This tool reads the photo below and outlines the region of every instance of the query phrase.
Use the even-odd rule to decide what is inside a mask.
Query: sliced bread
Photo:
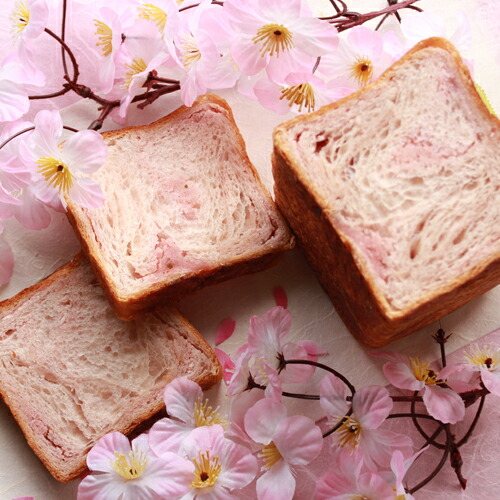
[[[85,258],[79,256],[44,280],[0,304],[0,393],[23,431],[29,444],[54,477],[63,482],[76,478],[86,470],[86,455],[99,438],[108,432],[117,431],[128,434],[163,408],[163,390],[168,381],[179,376],[186,376],[207,388],[221,379],[221,368],[216,356],[201,335],[175,310],[162,307],[136,321],[127,322],[117,319]]]
[[[98,209],[84,209],[68,201],[68,215],[119,317],[126,319],[136,317],[163,299],[171,300],[211,283],[263,269],[274,263],[279,255],[293,246],[293,237],[260,180],[246,153],[245,146],[227,103],[216,96],[203,96],[191,108],[183,107],[170,115],[148,126],[128,128],[102,134],[108,146],[108,160],[95,176],[106,196],[105,205]]]
[[[274,136],[273,168],[276,202],[297,235],[301,245],[342,319],[359,341],[371,347],[378,347],[433,322],[500,283],[500,121],[488,111],[477,92],[469,72],[455,48],[445,39],[432,38],[420,43],[390,68],[373,84],[348,97],[309,115],[301,116],[278,127]]]

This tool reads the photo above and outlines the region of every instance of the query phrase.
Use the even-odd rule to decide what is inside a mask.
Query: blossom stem
[[[67,4],[67,0],[63,0],[62,12],[61,33],[61,39],[64,43],[65,39],[66,24]],[[63,67],[65,74],[69,74],[68,73],[66,58],[65,49],[62,45],[61,48],[61,54]],[[73,80],[76,81],[76,79]]]
[[[295,360],[287,360],[280,358],[280,371],[284,368],[289,364],[301,364],[314,366],[322,369],[331,373],[337,377],[348,387],[350,391],[352,396],[354,395],[356,391],[354,387],[345,376],[328,366],[318,362],[307,360],[303,360],[299,359]]]
[[[470,437],[476,426],[482,411],[484,404],[486,396],[487,395],[485,395],[481,397],[479,405],[475,416],[474,419],[465,435],[461,438],[457,444],[457,447],[460,447],[467,442]]]

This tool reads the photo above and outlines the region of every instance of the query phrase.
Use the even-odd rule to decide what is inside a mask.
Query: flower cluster
[[[290,312],[278,305],[262,316],[251,317],[247,344],[237,351],[235,363],[222,350],[218,351],[226,370],[225,376],[230,402],[228,416],[211,407],[197,384],[186,378],[178,378],[169,383],[164,392],[167,417],[156,422],[148,432],[130,442],[122,434],[114,433],[104,436],[87,456],[91,473],[80,482],[78,500],[133,498],[137,500],[189,498],[226,499],[238,497],[239,489],[261,500],[288,500],[293,498],[300,474],[328,455],[328,470],[315,479],[315,490],[310,496],[316,499],[375,498],[384,500],[411,499],[413,493],[433,478],[445,461],[415,488],[406,485],[405,476],[413,462],[432,445],[444,447],[444,459],[450,454],[460,457],[459,447],[465,444],[472,432],[472,428],[458,441],[449,426],[463,419],[466,407],[490,393],[500,396],[500,350],[489,346],[473,349],[461,363],[444,367],[439,371],[428,363],[394,353],[378,352],[376,356],[388,358],[383,370],[393,387],[369,386],[356,390],[344,376],[316,360],[326,354],[316,344],[290,341]],[[395,418],[432,421],[438,430],[429,436],[419,424],[415,424],[426,441],[418,450],[410,437],[387,428],[388,421]],[[319,401],[323,414],[316,422],[286,405],[293,398]],[[395,402],[411,403],[412,411],[405,413],[392,413]],[[318,394],[292,392],[297,383],[302,388],[309,379],[308,387],[318,387]],[[460,459],[451,462],[464,488],[465,482],[461,475]],[[328,372],[313,384],[310,379],[318,368]],[[228,339],[235,325],[226,321],[222,329]],[[443,345],[446,339],[441,329],[435,338]],[[445,444],[438,444],[436,440],[441,431],[445,436]],[[415,404],[425,405],[427,411],[416,412]]]
[[[87,208],[97,208],[104,202],[104,196],[99,187],[89,176],[101,166],[106,156],[105,146],[99,136],[89,131],[77,133],[69,138],[65,135],[58,111],[79,99],[90,99],[99,105],[99,115],[88,127],[98,130],[109,115],[119,124],[125,124],[132,102],[143,108],[165,94],[179,91],[181,101],[189,107],[200,93],[233,87],[245,96],[278,113],[311,111],[367,85],[416,41],[431,34],[444,34],[442,22],[413,5],[419,0],[389,2],[386,8],[366,15],[350,12],[345,2],[331,1],[332,15],[324,18],[315,17],[306,0],[160,0],[90,1],[7,0],[0,16],[3,24],[0,72],[0,266],[0,285],[9,281],[15,257],[3,235],[3,220],[14,218],[29,229],[41,229],[49,226],[51,210],[64,210],[68,198]],[[393,14],[402,22],[400,29],[383,34],[363,24],[379,16],[384,21]],[[461,49],[471,41],[466,19],[462,19],[459,28],[452,36]],[[61,59],[63,75],[47,71]]]

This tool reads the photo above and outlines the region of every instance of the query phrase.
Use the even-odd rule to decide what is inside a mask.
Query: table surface
[[[247,332],[249,318],[253,315],[261,315],[275,305],[272,289],[282,286],[288,295],[288,307],[292,315],[292,337],[314,339],[332,353],[324,361],[346,375],[357,387],[375,383],[385,384],[380,361],[370,358],[345,328],[301,253],[294,249],[275,267],[267,271],[233,280],[201,291],[181,302],[181,310],[213,346],[216,330],[221,321],[228,317],[236,319],[236,333],[222,345],[229,354],[242,344]],[[64,215],[56,213],[49,228],[41,231],[27,231],[13,221],[8,221],[5,234],[15,253],[16,261],[14,276],[9,284],[0,288],[0,299],[8,298],[41,279],[66,262],[78,251],[79,245]],[[53,479],[30,449],[5,405],[0,402],[0,500],[32,495],[38,500],[75,499],[78,481],[62,485]],[[489,0],[423,0],[418,4],[425,10],[437,13],[444,17],[451,33],[458,8],[465,11],[471,23],[475,79],[482,86],[494,108],[500,111],[500,48],[498,42],[498,31],[500,27],[500,3]],[[268,111],[232,92],[220,92],[231,103],[237,123],[246,141],[249,155],[264,183],[272,193],[272,178],[270,161],[272,129],[287,118]],[[481,462],[481,443],[491,443],[491,448],[499,450],[500,431],[499,416],[494,410],[494,399],[483,434],[477,437],[470,455],[468,490],[461,492],[449,478],[436,480],[439,495],[433,497],[430,492],[416,494],[416,498],[432,498],[477,499],[479,494],[484,498],[500,498],[494,483],[499,481],[494,462],[479,471],[473,468]],[[454,334],[447,345],[449,352],[455,351],[494,331],[500,324],[500,286],[440,320],[442,328]],[[430,337],[439,326],[434,324],[388,346],[392,350],[435,360],[439,355],[437,347]],[[133,113],[132,124],[146,123],[164,115],[179,105],[178,97],[167,96],[142,113]],[[92,119],[92,108],[85,104],[77,104],[64,109],[65,124],[85,128]],[[384,0],[354,0],[348,3],[353,10],[370,11],[384,6]],[[209,391],[214,400],[224,403],[223,386]],[[296,499],[309,497],[303,489],[296,492]],[[314,0],[315,8],[322,9],[322,0]],[[315,416],[315,410],[307,408],[305,413]],[[485,482],[491,486],[490,493],[484,491]],[[498,341],[498,333],[488,338]],[[253,498],[248,492],[244,498]]]

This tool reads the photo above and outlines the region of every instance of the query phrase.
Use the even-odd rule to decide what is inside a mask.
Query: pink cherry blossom
[[[115,432],[106,435],[97,442],[87,456],[87,464],[91,472],[81,482],[78,489],[78,500],[108,500],[112,499],[133,500],[159,500],[163,498],[176,499],[183,497],[189,490],[189,483],[193,475],[194,468],[193,463],[172,453],[166,453],[160,457],[156,457],[149,449],[147,435],[141,435],[131,442],[121,433]]]
[[[5,239],[3,235],[3,225],[0,220],[0,285],[3,285],[9,282],[12,276],[14,264],[14,257],[10,246]]]
[[[164,397],[168,418],[164,418],[155,423],[151,429],[149,435],[150,445],[155,454],[160,455],[166,452],[172,452],[177,453],[181,447],[183,441],[196,427],[209,426],[219,424],[226,425],[225,421],[219,414],[217,409],[213,410],[203,398],[203,392],[199,385],[185,377],[175,379],[166,386],[164,393]]]
[[[266,398],[257,402],[253,407],[248,410],[244,419],[245,431],[254,441],[262,445],[262,450],[258,457],[264,459],[262,469],[264,473],[257,481],[257,499],[262,500],[287,500],[293,497],[296,483],[293,470],[294,467],[307,465],[320,454],[323,443],[323,438],[320,430],[311,419],[301,415],[292,416],[288,417],[286,408],[282,403]]]
[[[317,76],[310,73],[291,73],[285,79],[283,84],[279,84],[267,79],[260,80],[254,87],[254,92],[261,105],[274,111],[280,114],[285,114],[291,111],[296,113],[309,112],[316,110],[325,105],[333,102],[351,93],[352,89],[344,85],[343,81],[340,85],[337,80],[332,80],[327,83]]]
[[[41,35],[47,24],[49,11],[46,0],[24,0],[16,2],[10,16],[12,26],[12,30],[16,39],[20,38],[25,40],[28,39],[34,39]]]
[[[320,404],[326,412],[332,425],[342,424],[332,435],[333,443],[340,447],[342,456],[347,455],[354,455],[356,460],[361,461],[369,470],[376,471],[378,467],[388,467],[394,450],[399,449],[406,455],[410,455],[412,451],[412,445],[411,438],[380,428],[392,409],[393,403],[386,388],[378,386],[366,386],[356,392],[352,398],[352,403],[347,402],[347,388],[334,374],[329,374],[322,379],[320,387]],[[352,410],[350,415],[347,413]]]
[[[90,208],[96,208],[104,203],[104,196],[97,182],[87,176],[99,170],[107,155],[107,147],[99,133],[89,130],[80,131],[74,134],[59,149],[59,144],[62,140],[63,124],[58,111],[44,111],[38,113],[34,120],[35,129],[30,138],[31,146],[31,157],[36,196],[42,201],[57,209],[59,205],[66,206],[65,195],[69,196],[77,204]]]
[[[440,373],[432,369],[429,362],[422,361],[417,357],[407,357],[397,353],[378,351],[370,354],[390,360],[383,368],[384,373],[389,382],[397,388],[412,391],[422,391],[423,402],[430,415],[444,423],[449,423],[453,424],[463,419],[465,414],[465,405],[460,396],[453,390],[445,386],[446,377],[441,378]]]
[[[491,393],[500,396],[500,349],[490,345],[485,345],[480,347],[476,346],[471,347],[469,351],[466,355],[466,363],[458,365],[458,369],[465,369],[466,371],[479,374],[484,385]]]
[[[205,500],[229,500],[234,498],[234,492],[248,485],[254,478],[257,472],[257,460],[247,448],[224,437],[224,429],[218,425],[207,427],[200,427],[192,431],[183,443],[182,451],[183,455],[194,464],[194,472],[190,480],[190,491],[184,496],[183,500],[203,498]]]
[[[384,45],[384,35],[365,26],[358,26],[349,30],[345,38],[341,39],[337,50],[322,57],[317,71],[349,81],[352,88],[359,88],[365,86],[373,81],[388,67],[394,62],[393,51],[394,38],[390,38],[391,45],[388,51]]]
[[[363,469],[362,462],[352,455],[345,455],[341,458],[337,455],[326,473],[317,481],[314,500],[336,500],[359,499],[382,500],[395,500],[394,490],[384,479],[381,475]]]
[[[280,81],[291,72],[299,72],[311,70],[315,63],[317,57],[335,50],[337,43],[336,30],[326,22],[321,21],[313,16],[304,0],[226,0],[223,5],[235,29],[241,33],[235,41],[231,51],[234,60],[244,74],[253,75],[265,68],[271,80]]]

